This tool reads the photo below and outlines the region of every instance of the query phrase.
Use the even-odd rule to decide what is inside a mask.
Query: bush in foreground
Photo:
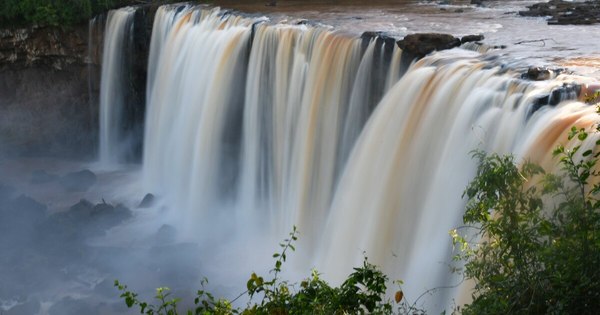
[[[366,257],[361,267],[354,268],[354,272],[350,274],[340,287],[332,287],[320,277],[319,273],[313,270],[311,276],[301,282],[299,287],[279,278],[281,269],[287,257],[288,251],[294,251],[293,242],[297,240],[297,231],[295,226],[289,237],[280,244],[282,251],[273,255],[276,260],[274,267],[271,271],[272,277],[268,280],[253,273],[246,284],[247,290],[231,301],[224,299],[217,299],[211,293],[204,290],[198,290],[194,303],[196,307],[182,314],[194,315],[207,314],[367,314],[392,314],[394,310],[393,302],[385,297],[389,278],[374,265],[369,263]],[[157,288],[155,299],[158,303],[154,304],[139,300],[137,294],[127,290],[127,286],[115,281],[115,286],[122,292],[121,296],[129,308],[137,306],[142,314],[153,315],[174,315],[178,314],[177,306],[180,300],[176,298],[170,298],[169,288]],[[424,312],[408,304],[404,298],[401,290],[395,293],[396,311],[404,313],[421,314]],[[247,296],[248,300],[245,308],[236,308],[231,304],[243,296]],[[202,286],[207,283],[204,279]]]
[[[466,277],[475,281],[472,303],[463,309],[463,314],[592,314],[600,310],[600,202],[598,198],[600,177],[596,167],[600,153],[597,149],[600,139],[592,149],[584,149],[581,143],[589,137],[585,130],[573,127],[568,140],[579,140],[580,144],[569,150],[561,146],[554,151],[562,170],[561,174],[548,174],[539,166],[529,163],[518,167],[511,156],[488,155],[477,151],[474,156],[479,159],[479,168],[475,178],[466,189],[465,194],[469,199],[463,221],[476,231],[478,242],[472,243],[455,229],[452,233],[455,243],[461,246],[462,251],[457,258],[466,261],[464,272]]]

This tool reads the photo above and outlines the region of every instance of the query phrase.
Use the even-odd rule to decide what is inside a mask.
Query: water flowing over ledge
[[[174,221],[187,237],[207,238],[221,229],[242,244],[256,239],[252,233],[264,234],[267,239],[278,239],[293,225],[297,225],[302,234],[297,265],[304,270],[315,265],[328,279],[339,280],[361,261],[364,253],[394,278],[404,279],[406,294],[413,298],[428,289],[458,283],[460,279],[448,271],[453,246],[447,232],[461,222],[464,203],[460,194],[477,169],[468,152],[477,148],[530,158],[552,169],[552,161],[544,160],[573,124],[588,128],[596,121],[594,109],[577,101],[580,87],[587,79],[567,76],[540,82],[523,81],[498,61],[479,53],[458,49],[436,53],[416,62],[401,76],[401,49],[377,37],[361,38],[338,33],[329,28],[299,24],[271,24],[264,18],[243,17],[221,9],[183,5],[169,5],[160,7],[154,21],[148,68],[147,107],[144,139],[143,172],[145,189],[163,197],[170,210],[168,220]],[[442,290],[430,299],[428,309],[445,309],[458,295],[456,290]]]

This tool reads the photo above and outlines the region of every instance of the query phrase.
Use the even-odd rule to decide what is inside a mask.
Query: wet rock
[[[471,35],[463,36],[460,41],[461,41],[461,45],[462,44],[469,42],[479,42],[483,40],[484,39],[484,35],[478,34],[480,35]]]
[[[556,68],[558,69],[551,69],[540,67],[530,67],[521,77],[528,80],[539,81],[547,80],[555,78],[560,73],[564,72],[564,69]]]
[[[42,170],[34,170],[31,174],[31,176],[29,182],[32,184],[42,184],[51,182],[56,180],[60,177],[58,175],[47,173],[46,171]]]
[[[550,70],[538,67],[530,67],[527,72],[522,75],[522,78],[537,81],[543,80],[547,80],[551,78],[551,75]]]
[[[64,176],[60,179],[60,183],[67,191],[82,192],[87,191],[90,187],[96,183],[97,179],[96,175],[92,172],[88,170],[81,170],[83,171],[73,172],[68,174]]]
[[[600,23],[600,1],[595,0],[593,1],[580,2],[557,0],[551,0],[548,2],[543,2],[534,4],[528,7],[528,11],[519,11],[519,15],[523,16],[544,17],[548,17],[548,24],[555,25],[559,25],[576,24],[583,25]]]
[[[149,193],[145,195],[142,200],[138,206],[138,208],[148,208],[153,206],[155,202],[155,197],[153,194]]]
[[[68,240],[79,239],[102,235],[109,229],[119,224],[132,216],[131,211],[127,208],[121,205],[114,206],[105,202],[94,205],[83,198],[80,202],[70,207],[68,211],[57,213],[51,216],[44,228],[48,233],[60,239]]]
[[[531,115],[544,106],[555,106],[564,101],[577,99],[581,91],[581,86],[577,84],[568,84],[566,83],[561,86],[554,89],[548,94],[539,97],[532,102],[527,118],[529,118]]]
[[[126,207],[122,205],[113,206],[109,204],[105,203],[101,203],[94,206],[91,215],[91,226],[101,232],[103,232],[110,228],[115,226],[132,216],[131,211]]]
[[[419,59],[434,51],[449,49],[460,46],[461,40],[449,34],[429,33],[422,33],[418,34],[414,34],[408,35],[401,40],[397,42],[398,46],[406,53]]]

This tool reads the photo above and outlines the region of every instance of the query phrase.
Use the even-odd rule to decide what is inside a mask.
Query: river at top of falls
[[[451,34],[457,36],[476,34],[483,34],[487,45],[507,47],[496,53],[506,61],[522,66],[539,65],[568,67],[588,76],[600,77],[599,60],[600,49],[594,41],[600,30],[600,25],[548,25],[545,18],[519,16],[516,12],[526,10],[526,6],[539,2],[530,0],[484,1],[482,6],[471,5],[469,1],[417,1],[413,0],[395,1],[391,0],[359,1],[317,1],[308,3],[304,1],[278,1],[276,6],[264,6],[265,1],[239,1],[217,0],[215,4],[253,14],[267,16],[275,21],[296,21],[305,20],[331,26],[337,30],[355,34],[359,34],[365,31],[381,31],[399,39],[408,34],[434,32]]]

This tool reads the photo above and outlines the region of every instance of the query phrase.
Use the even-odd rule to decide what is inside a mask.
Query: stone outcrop
[[[421,58],[434,51],[449,49],[460,46],[461,40],[449,34],[429,33],[422,33],[418,34],[413,34],[405,36],[404,39],[397,42],[398,46],[403,50],[403,52],[415,58]]]
[[[534,4],[528,7],[528,11],[520,11],[518,15],[525,16],[545,17],[549,15],[548,24],[555,25],[582,24],[593,24],[600,23],[600,0],[596,0],[583,2],[575,2],[559,0],[551,0],[548,2],[543,2]]]

